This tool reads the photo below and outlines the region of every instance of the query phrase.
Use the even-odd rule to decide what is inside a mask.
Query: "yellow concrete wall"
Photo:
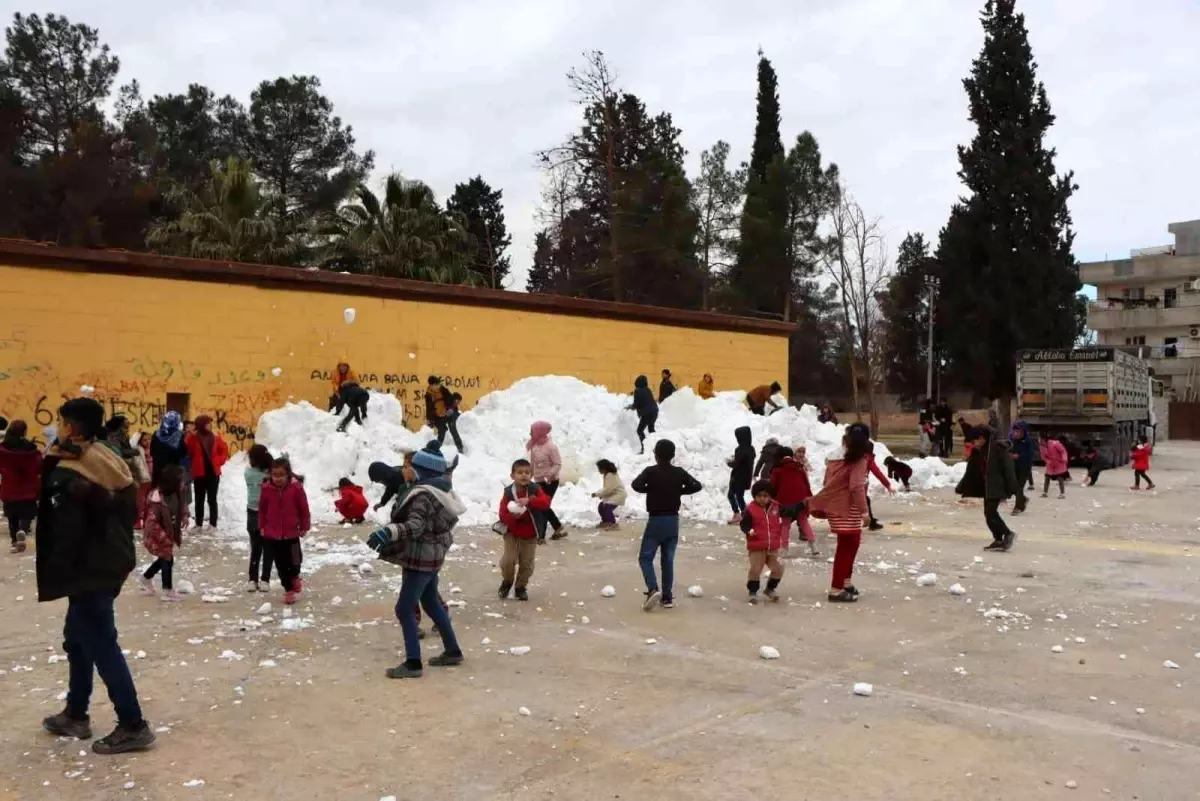
[[[678,386],[693,385],[705,371],[714,374],[719,391],[787,380],[787,337],[697,329],[618,320],[281,289],[0,265],[0,415],[29,422],[32,435],[54,421],[57,407],[86,384],[94,387],[108,414],[125,414],[136,430],[154,428],[163,413],[167,393],[189,393],[190,415],[211,414],[232,446],[245,447],[260,414],[292,400],[307,400],[324,408],[331,389],[329,375],[339,360],[350,362],[366,386],[400,396],[410,425],[420,425],[424,412],[422,395],[428,374],[442,375],[463,396],[466,409],[483,395],[531,375],[570,375],[626,393],[639,373],[647,374],[656,388],[660,368],[671,367]],[[346,306],[358,311],[352,326],[342,320]]]

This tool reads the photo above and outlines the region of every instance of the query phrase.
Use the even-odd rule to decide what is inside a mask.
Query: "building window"
[[[1178,337],[1168,337],[1164,339],[1164,358],[1175,358],[1178,354]]]
[[[1144,334],[1139,336],[1125,337],[1125,346],[1144,346],[1146,341]]]
[[[1175,308],[1178,304],[1177,293],[1177,288],[1173,287],[1164,289],[1163,299],[1164,307],[1165,309]]]
[[[1143,300],[1145,297],[1145,287],[1136,287],[1134,288],[1127,288],[1123,289],[1123,297],[1128,300]]]

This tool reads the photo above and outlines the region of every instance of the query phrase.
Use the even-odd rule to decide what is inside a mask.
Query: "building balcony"
[[[1117,346],[1120,350],[1142,358],[1154,372],[1155,377],[1161,379],[1179,376],[1187,376],[1195,366],[1200,369],[1200,340],[1187,339],[1180,342],[1172,348],[1167,346]]]
[[[1200,298],[1185,294],[1186,305],[1178,305],[1166,309],[1159,298],[1149,299],[1149,303],[1134,305],[1118,299],[1095,301],[1089,304],[1087,319],[1088,327],[1096,331],[1153,329],[1158,328],[1188,328],[1200,325]]]
[[[1141,255],[1125,259],[1080,264],[1080,278],[1083,283],[1099,286],[1118,284],[1126,287],[1168,279],[1193,280],[1200,277],[1200,255],[1176,255],[1168,254]]]

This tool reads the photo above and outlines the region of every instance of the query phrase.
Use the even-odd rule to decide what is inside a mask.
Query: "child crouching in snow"
[[[301,539],[311,527],[310,511],[301,477],[294,475],[290,462],[285,456],[272,461],[269,482],[262,487],[259,503],[259,520],[267,558],[273,562],[285,592],[284,603],[290,605],[295,603],[296,597],[304,588],[300,575],[302,560]]]
[[[528,601],[527,584],[533,574],[537,545],[544,537],[546,522],[543,515],[550,508],[551,498],[533,480],[533,467],[527,459],[519,459],[513,462],[510,476],[513,482],[505,490],[500,501],[499,516],[504,538],[504,550],[501,561],[502,582],[498,591],[499,599],[506,600],[515,583],[515,598],[520,601]]]
[[[369,504],[363,493],[363,488],[355,484],[348,478],[343,477],[339,481],[339,497],[335,502],[335,508],[342,518],[341,524],[351,523],[356,524],[362,523]]]
[[[615,509],[625,503],[627,497],[625,488],[615,465],[607,459],[601,459],[595,464],[603,479],[603,487],[592,496],[599,499],[598,511],[601,521],[597,528],[608,530],[615,530],[620,529],[615,517]]]
[[[887,471],[887,474],[890,479],[897,480],[903,485],[906,492],[910,491],[909,481],[911,480],[913,470],[909,465],[890,455],[884,459],[884,465]]]
[[[749,555],[749,572],[747,586],[750,604],[757,604],[761,578],[764,566],[771,571],[765,592],[766,597],[773,602],[777,602],[779,597],[776,591],[784,573],[784,567],[780,559],[787,551],[790,520],[785,520],[781,514],[781,508],[774,498],[774,489],[769,481],[761,480],[752,485],[752,500],[740,522],[741,531],[747,535],[747,547]]]
[[[795,520],[808,545],[810,556],[819,556],[815,535],[809,520],[809,512],[801,505],[812,496],[811,486],[807,472],[809,467],[807,461],[805,448],[799,448],[793,453],[792,449],[785,446],[778,446],[776,452],[778,461],[770,473],[769,480],[774,490],[774,498],[782,507],[799,506]],[[785,515],[784,522],[789,532],[792,518]]]
[[[183,497],[183,481],[181,467],[170,465],[160,471],[157,484],[147,498],[143,531],[143,543],[148,551],[157,558],[142,575],[142,593],[148,595],[155,595],[153,577],[161,571],[164,592],[163,601],[179,601],[183,598],[173,587],[174,548],[181,544],[182,531],[188,524],[188,506]]]

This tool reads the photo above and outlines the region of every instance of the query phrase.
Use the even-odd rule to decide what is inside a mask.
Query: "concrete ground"
[[[948,490],[875,501],[888,530],[864,542],[856,582],[864,596],[856,607],[825,604],[829,564],[802,558],[788,563],[782,604],[753,606],[744,601],[745,557],[741,537],[730,527],[688,523],[678,555],[679,608],[643,614],[634,524],[617,533],[581,532],[541,548],[529,603],[495,600],[497,540],[487,529],[462,530],[442,581],[468,661],[458,669],[428,669],[420,681],[388,681],[382,671],[398,661],[399,630],[392,617],[396,571],[383,563],[364,573],[345,548],[367,532],[334,528],[309,536],[305,558],[319,564],[290,620],[281,616],[278,595],[219,594],[242,578],[243,553],[209,535],[187,541],[176,568],[199,592],[174,606],[127,591],[119,598],[119,627],[148,717],[160,731],[157,749],[140,755],[100,758],[84,743],[53,738],[40,730],[39,719],[59,709],[68,668],[57,660],[64,603],[37,605],[32,554],[0,558],[0,799],[459,799],[918,799],[1200,799],[1200,501],[1197,444],[1163,444],[1155,453],[1156,493],[1131,493],[1126,469],[1105,474],[1095,490],[1070,485],[1067,500],[1035,498],[1027,515],[1012,520],[1020,538],[1009,554],[982,553],[987,538],[979,506],[957,504]],[[98,681],[93,725],[107,732],[113,716]],[[917,587],[916,574],[936,572],[936,586]],[[873,683],[872,697],[854,696],[854,682]],[[777,661],[758,657],[763,644],[779,649]],[[702,585],[703,598],[688,598],[688,585]]]

